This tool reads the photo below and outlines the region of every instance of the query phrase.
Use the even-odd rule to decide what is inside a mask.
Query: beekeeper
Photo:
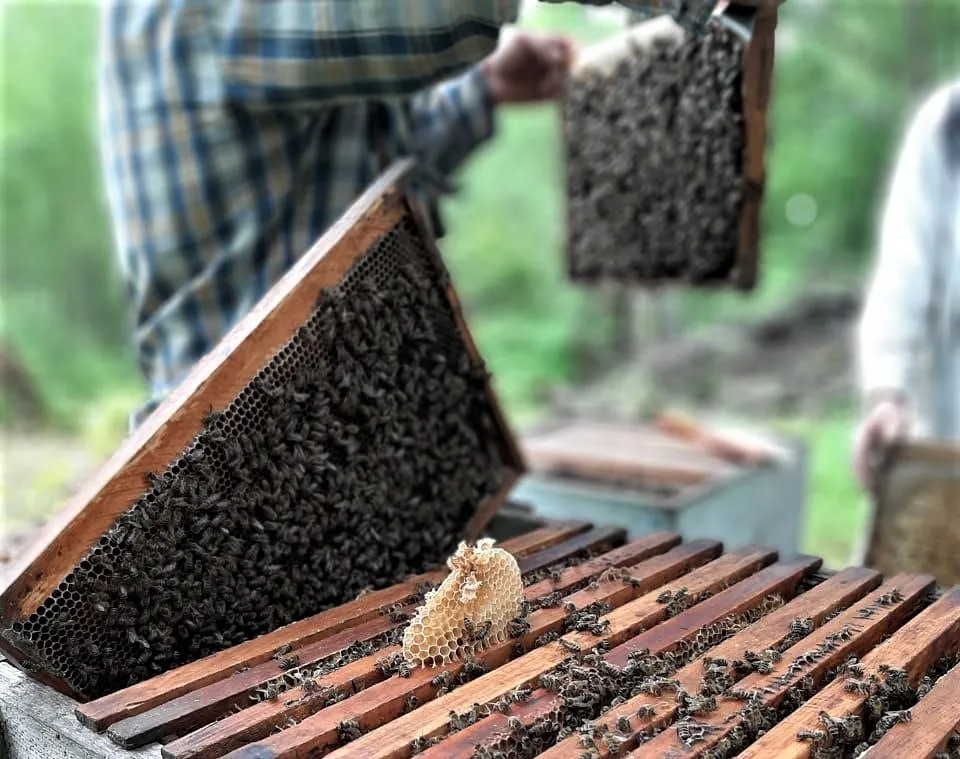
[[[873,454],[903,437],[920,437],[960,442],[960,79],[955,79],[930,95],[917,110],[903,140],[885,204],[876,265],[868,288],[857,333],[858,373],[864,413],[854,436],[854,473],[866,489],[873,489]]]

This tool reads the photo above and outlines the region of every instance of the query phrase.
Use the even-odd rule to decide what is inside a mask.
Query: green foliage
[[[0,197],[2,201],[3,288],[0,306],[6,315],[0,324],[0,344],[9,344],[38,387],[50,421],[71,426],[80,408],[119,386],[130,386],[137,380],[128,345],[128,328],[124,297],[114,261],[112,240],[105,214],[96,139],[94,58],[97,6],[84,4],[41,4],[18,2],[4,6],[1,38],[0,99],[4,108],[0,125]]]

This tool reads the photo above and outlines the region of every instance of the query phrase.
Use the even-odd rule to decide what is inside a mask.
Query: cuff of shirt
[[[869,403],[881,396],[891,393],[906,397],[908,393],[908,368],[905,362],[898,357],[890,356],[874,356],[869,360],[862,363],[860,371],[861,379],[860,385],[862,398],[865,403]]]
[[[488,140],[493,136],[495,129],[495,102],[485,76],[479,66],[475,66],[462,75],[458,84],[459,100],[463,121],[468,130],[473,142],[478,145]]]

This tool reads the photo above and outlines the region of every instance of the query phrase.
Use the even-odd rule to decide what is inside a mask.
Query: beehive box
[[[0,650],[32,675],[70,695],[85,698],[101,696],[345,602],[366,588],[379,589],[442,564],[460,539],[478,536],[522,470],[521,460],[499,410],[484,365],[473,344],[442,261],[404,191],[413,166],[405,161],[387,172],[220,343],[125,444],[48,529],[9,575],[0,598]]]
[[[775,31],[780,0],[750,0],[731,4],[726,16],[746,23],[750,33],[748,41],[712,19],[702,40],[687,41],[679,27],[666,17],[644,21],[622,35],[583,52],[569,80],[562,103],[567,215],[567,264],[570,277],[579,282],[615,281],[641,286],[675,283],[699,286],[732,286],[742,290],[753,290],[758,278],[760,214],[764,192],[767,115],[771,100]]]
[[[880,486],[876,494],[868,531],[869,541],[864,563],[883,571],[921,571],[931,573],[944,583],[960,583],[960,521],[957,517],[960,506],[960,447],[951,443],[921,440],[904,443],[893,451],[880,477]]]
[[[382,590],[312,618],[77,708],[81,724],[124,747],[110,757],[143,756],[190,759],[226,756],[236,759],[324,756],[349,758],[538,756],[749,757],[855,756],[870,747],[870,757],[924,757],[958,749],[954,732],[960,725],[960,587],[941,591],[931,576],[902,574],[884,579],[877,571],[860,567],[825,573],[814,556],[782,557],[760,546],[725,552],[717,540],[682,541],[678,535],[660,531],[625,543],[622,531],[579,524],[538,531],[502,545],[519,557],[527,609],[511,628],[510,638],[479,653],[475,659],[426,668],[404,668],[396,642],[418,600],[414,582]]]
[[[801,441],[775,441],[759,436],[768,446],[771,442],[784,454],[765,462],[727,455],[722,448],[710,447],[652,423],[628,422],[603,422],[580,419],[548,423],[522,434],[521,445],[528,470],[512,493],[529,504],[544,518],[564,519],[586,514],[598,522],[623,525],[631,538],[656,530],[678,531],[686,540],[712,536],[731,548],[759,542],[786,554],[799,550],[806,488],[806,451]]]

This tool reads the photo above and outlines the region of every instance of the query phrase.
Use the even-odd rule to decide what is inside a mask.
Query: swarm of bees
[[[742,41],[717,24],[711,24],[704,39],[680,44],[659,44],[649,51],[626,56],[612,72],[587,71],[570,78],[562,106],[566,151],[569,242],[571,274],[576,278],[681,279],[700,281],[725,278],[735,263],[742,190],[742,152],[746,144],[741,91]]]
[[[478,504],[500,488],[503,466],[497,446],[491,444],[497,427],[486,389],[487,371],[469,356],[443,288],[443,276],[411,220],[404,220],[361,258],[342,284],[321,293],[312,316],[226,409],[209,414],[197,438],[168,471],[149,478],[147,492],[114,526],[41,608],[42,623],[21,625],[19,633],[55,671],[85,696],[96,697],[241,642],[437,566],[453,552]],[[185,636],[183,630],[209,631]],[[74,606],[63,615],[67,598]]]

